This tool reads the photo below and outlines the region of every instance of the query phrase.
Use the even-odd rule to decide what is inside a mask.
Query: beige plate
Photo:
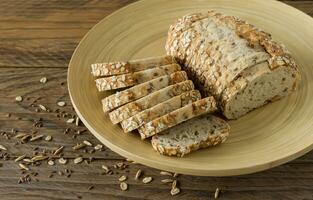
[[[102,142],[114,151],[127,158],[152,167],[187,174],[211,176],[225,176],[251,173],[271,168],[296,158],[311,150],[313,145],[313,19],[301,12],[280,2],[252,0],[247,1],[213,0],[143,0],[119,10],[101,21],[86,35],[77,48],[71,60],[68,73],[69,90],[73,104],[80,118],[92,133]],[[290,96],[252,112],[239,120],[230,122],[232,128],[231,135],[226,143],[218,147],[199,151],[182,158],[173,158],[159,155],[153,151],[149,141],[141,141],[137,135],[124,134],[119,126],[113,126],[110,122],[108,116],[103,113],[100,100],[109,93],[99,94],[96,89],[94,80],[90,73],[90,63],[125,60],[165,54],[164,45],[169,25],[177,18],[188,13],[213,9],[245,19],[268,32],[272,33],[273,37],[285,44],[294,56],[299,65],[302,76],[302,82],[298,91]]]

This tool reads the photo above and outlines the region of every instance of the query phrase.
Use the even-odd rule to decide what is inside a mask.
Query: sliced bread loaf
[[[181,70],[181,67],[177,64],[169,64],[171,65],[166,65],[145,70],[137,72],[113,76],[102,78],[96,79],[96,85],[99,91],[104,91],[108,90],[117,89],[133,86],[137,84],[143,83],[158,77],[160,77],[164,75],[168,75]]]
[[[121,122],[121,125],[124,131],[125,132],[129,132],[134,130],[138,128],[144,124],[152,120],[184,106],[188,104],[198,100],[201,99],[201,95],[199,91],[197,90],[193,90],[181,94],[161,103],[158,104],[135,115]]]
[[[177,156],[181,157],[199,149],[217,145],[225,142],[229,135],[230,127],[227,122],[215,116],[211,115],[205,115],[189,120],[157,135],[153,136],[151,142],[154,149],[161,154],[171,156]]]
[[[203,99],[202,99],[187,105],[183,107],[169,113],[153,120],[145,124],[138,129],[142,139],[144,139],[150,137],[167,129],[177,125],[192,118],[196,117],[203,114],[210,113],[211,113],[217,110],[215,99],[212,97],[208,97]]]
[[[131,117],[140,112],[151,107],[167,100],[173,97],[181,94],[187,91],[193,90],[194,86],[191,80],[187,80],[187,81],[182,82],[172,85],[169,86],[157,91],[137,100],[124,105],[109,113],[109,116],[113,124],[116,124]]]
[[[169,75],[165,75],[151,80],[132,87],[128,89],[118,92],[107,97],[102,100],[103,108],[104,112],[107,112],[112,110],[125,104],[138,99],[168,86],[171,85],[188,80],[188,78],[186,72],[182,71],[178,71]]]
[[[136,72],[153,68],[160,66],[176,63],[175,59],[171,56],[159,56],[157,57],[152,57],[141,59],[132,60],[127,62],[120,62],[100,63],[96,63],[91,65],[91,72],[93,76],[106,76],[117,75]]]

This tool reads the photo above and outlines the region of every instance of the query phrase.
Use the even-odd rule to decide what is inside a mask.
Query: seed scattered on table
[[[49,157],[45,156],[39,155],[40,156],[35,156],[30,160],[34,162],[44,160],[48,158]]]
[[[19,163],[20,168],[25,170],[28,171],[29,169],[27,166],[21,163]]]
[[[175,172],[173,176],[173,177],[177,177],[179,174]]]
[[[86,146],[86,144],[82,143],[78,144],[77,144],[71,148],[73,148],[73,150],[78,150]]]
[[[57,155],[62,152],[62,151],[64,148],[64,146],[60,146],[59,148],[55,150],[53,154],[56,155]]]
[[[162,172],[161,170],[160,175],[171,176],[173,176],[173,174],[169,172],[163,171]]]
[[[172,184],[172,188],[176,188],[177,186],[177,180],[173,180]]]
[[[174,188],[172,188],[170,192],[172,196],[174,196],[180,193],[180,189],[176,187]]]
[[[40,84],[41,83],[45,84],[47,82],[47,78],[46,77],[42,77],[40,80]]]
[[[123,175],[121,176],[120,176],[118,180],[121,182],[127,180],[127,176]]]
[[[88,146],[92,146],[92,143],[86,140],[84,140],[83,143]]]
[[[24,155],[22,155],[16,158],[15,161],[16,162],[20,161],[26,157],[25,153]]]
[[[44,135],[36,135],[38,136],[34,136],[29,140],[30,142],[38,140],[42,138],[43,138]]]
[[[56,163],[52,160],[49,160],[48,163],[48,165],[52,166]]]
[[[219,188],[216,188],[214,196],[214,197],[216,200],[219,196],[220,192]]]
[[[71,118],[67,120],[66,123],[72,123],[76,120],[73,118]]]
[[[14,99],[18,102],[24,101],[23,100],[22,96],[18,96]]]
[[[175,180],[171,179],[164,179],[160,181],[163,183],[171,183]]]
[[[67,104],[63,101],[59,101],[61,102],[57,102],[57,105],[61,107],[63,107]]]
[[[122,191],[126,191],[128,188],[128,184],[124,182],[121,182],[120,185],[120,187]]]
[[[76,117],[75,121],[75,125],[78,126],[79,126],[80,121],[79,117]]]
[[[140,177],[142,173],[142,170],[140,169],[136,172],[135,179],[136,180],[138,180]]]
[[[151,178],[153,177],[147,177],[143,178],[142,182],[146,184],[150,183],[153,179]]]
[[[51,141],[52,140],[52,136],[51,135],[47,135],[45,138],[45,141]]]
[[[105,171],[105,173],[108,173],[110,170],[108,166],[104,165],[102,165],[102,169],[106,170]]]
[[[46,111],[47,111],[47,108],[44,106],[40,104],[37,106],[39,106],[41,110]]]
[[[0,150],[8,151],[6,150],[8,149],[4,146],[0,144]]]
[[[98,144],[93,148],[96,150],[101,150],[103,147],[103,145],[99,144]]]
[[[60,158],[58,159],[60,160],[58,160],[60,164],[66,164],[67,163],[67,159],[65,159],[62,157]]]
[[[74,164],[78,164],[82,162],[83,160],[83,158],[82,157],[78,157],[74,159]]]

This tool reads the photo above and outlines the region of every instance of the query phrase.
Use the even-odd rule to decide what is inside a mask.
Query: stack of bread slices
[[[181,70],[181,67],[172,56],[160,56],[123,62],[101,63],[91,64],[92,75],[96,78],[96,86],[99,92],[111,90],[116,92],[102,99],[103,109],[108,115],[113,124],[120,124],[124,132],[138,131],[142,139],[151,138],[151,142],[154,149],[160,153],[165,155],[182,156],[198,149],[216,145],[224,142],[227,138],[229,134],[229,125],[223,120],[213,115],[217,108],[215,99],[211,96],[202,99],[200,92],[196,90],[192,81],[188,79],[186,72]]]

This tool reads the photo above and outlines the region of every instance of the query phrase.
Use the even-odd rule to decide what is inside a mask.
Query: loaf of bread
[[[168,37],[166,47],[167,54],[175,57],[183,65],[189,76],[205,96],[213,95],[219,103],[219,106],[225,116],[230,119],[236,119],[250,111],[267,103],[286,96],[296,89],[300,79],[300,74],[298,68],[287,49],[282,45],[274,41],[269,34],[240,19],[230,16],[223,15],[214,11],[210,11],[206,13],[198,13],[185,16],[170,27],[185,27],[178,30],[171,28],[168,33]],[[190,21],[184,19],[196,19]]]
[[[144,139],[152,136],[161,132],[177,125],[183,122],[206,113],[212,113],[217,110],[215,99],[212,97],[206,97],[208,98],[201,99],[176,110],[169,113],[153,120],[145,124],[138,129],[142,139]]]
[[[103,91],[117,89],[124,88],[136,85],[137,84],[143,83],[155,78],[160,77],[164,75],[168,75],[181,70],[181,67],[177,64],[169,64],[171,65],[166,65],[153,68],[141,71],[119,75],[96,79],[96,85],[99,91]]]
[[[131,60],[127,62],[120,62],[122,61],[117,62],[101,63],[96,63],[91,65],[91,72],[93,76],[106,76],[117,75],[136,72],[139,71],[150,69],[160,66],[172,64],[176,63],[175,59],[171,56],[158,56],[156,57],[150,57],[141,59]]]
[[[197,90],[193,90],[181,94],[161,103],[158,104],[135,115],[121,122],[121,125],[124,131],[125,132],[129,132],[134,130],[138,128],[144,124],[152,120],[184,106],[200,99],[201,99],[201,95],[199,91]]]
[[[187,81],[182,82],[172,85],[169,86],[157,91],[137,100],[124,105],[109,113],[109,116],[113,124],[116,124],[133,116],[144,110],[152,107],[169,99],[173,97],[181,94],[187,91],[193,90],[194,86],[191,80],[187,80]]]
[[[168,86],[171,85],[188,80],[188,78],[186,72],[182,71],[178,71],[169,75],[165,75],[151,80],[137,85],[119,92],[117,92],[107,97],[102,100],[103,108],[104,112],[107,112],[119,107],[125,104],[143,97]]]
[[[215,116],[211,115],[204,115],[187,121],[170,129],[152,137],[151,142],[154,149],[158,152],[163,155],[172,156],[177,156],[181,157],[192,152],[197,150],[201,148],[206,148],[211,146],[215,146],[224,142],[225,142],[229,135],[230,127],[227,122]]]

